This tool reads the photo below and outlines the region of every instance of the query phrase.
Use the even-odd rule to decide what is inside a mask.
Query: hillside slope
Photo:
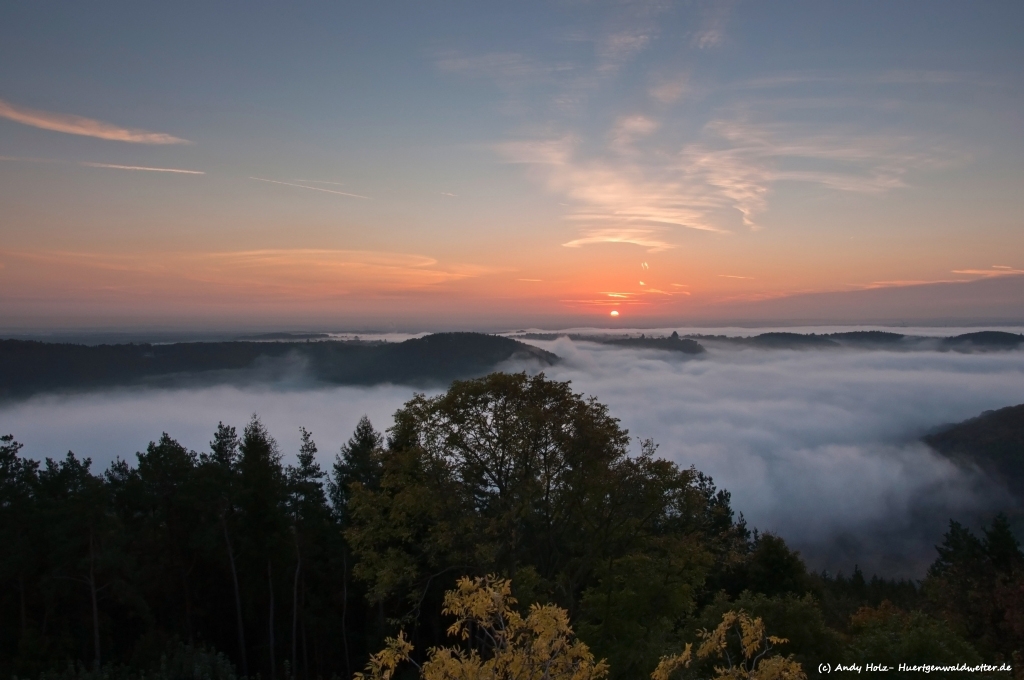
[[[945,428],[921,438],[924,442],[947,457],[962,463],[973,463],[1007,483],[1009,489],[1019,497],[1024,496],[1024,404],[983,413],[979,416]]]
[[[509,358],[529,358],[548,366],[558,359],[553,354],[509,338],[475,333],[441,333],[397,343],[325,342],[201,342],[160,345],[128,344],[91,346],[15,340],[0,340],[0,398],[19,398],[42,392],[87,390],[105,387],[171,383],[182,380],[206,383],[254,382],[294,374],[323,383],[367,385],[380,383],[443,384],[455,379],[484,375]]]

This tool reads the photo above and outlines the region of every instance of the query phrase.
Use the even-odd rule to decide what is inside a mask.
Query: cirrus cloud
[[[0,116],[25,125],[47,130],[108,140],[155,145],[193,144],[188,140],[166,134],[131,128],[126,128],[101,121],[75,115],[42,111],[16,105],[0,99]]]

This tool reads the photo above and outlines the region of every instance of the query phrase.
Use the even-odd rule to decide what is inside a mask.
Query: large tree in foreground
[[[387,448],[376,451],[381,476],[374,486],[351,483],[346,535],[358,560],[353,573],[367,584],[369,597],[409,631],[418,648],[442,643],[444,634],[436,615],[442,593],[462,573],[511,577],[520,601],[552,601],[565,608],[600,654],[613,647],[624,651],[623,639],[635,640],[639,653],[623,651],[622,673],[650,672],[662,652],[661,641],[694,606],[694,595],[717,557],[743,528],[733,524],[727,496],[717,492],[706,477],[654,456],[654,445],[644,444],[630,456],[628,435],[602,404],[573,392],[569,383],[547,380],[543,375],[500,374],[454,383],[447,393],[432,398],[418,395],[396,413]]]

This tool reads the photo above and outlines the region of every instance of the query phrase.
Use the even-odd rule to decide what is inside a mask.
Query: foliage
[[[896,607],[888,602],[883,602],[878,608],[863,607],[851,617],[852,639],[847,650],[847,658],[852,662],[861,662],[866,659],[892,667],[899,663],[918,664],[978,664],[983,660],[969,643],[959,636],[946,624],[919,611],[907,612]],[[869,676],[883,677],[884,672],[874,673],[868,672]]]
[[[236,680],[237,676],[234,666],[224,655],[205,647],[185,644],[174,640],[166,648],[156,664],[151,667],[142,668],[125,665],[114,665],[105,667],[99,670],[89,670],[79,666],[70,665],[61,671],[44,672],[39,676],[39,680],[139,680],[143,678],[147,680]]]
[[[714,630],[703,629],[697,634],[701,642],[694,653],[692,643],[688,643],[683,651],[676,655],[662,658],[652,675],[652,680],[668,680],[680,669],[688,668],[695,658],[700,660],[715,659],[724,660],[726,665],[715,665],[714,670],[717,678],[727,678],[739,680],[805,680],[806,676],[801,665],[790,657],[783,657],[774,653],[776,646],[787,643],[788,639],[766,634],[762,618],[753,618],[743,609],[724,613],[721,621]]]
[[[430,648],[427,661],[420,666],[412,660],[413,647],[402,633],[398,638],[389,638],[385,649],[371,657],[366,674],[356,674],[357,678],[369,680],[390,680],[401,662],[414,663],[425,680],[599,680],[607,675],[607,664],[596,661],[585,644],[574,639],[566,611],[553,605],[532,605],[524,618],[514,608],[516,601],[511,595],[510,581],[491,576],[472,579],[464,577],[459,580],[455,589],[445,593],[443,613],[458,619],[448,629],[448,634],[461,640],[464,647]]]
[[[827,626],[842,632],[848,632],[851,615],[864,606],[876,607],[887,601],[905,610],[919,609],[925,605],[920,586],[918,582],[907,580],[887,580],[874,575],[867,579],[856,564],[850,576],[846,576],[841,572],[833,576],[823,572],[812,576],[812,590],[819,599],[819,605]]]
[[[1024,556],[1005,515],[998,515],[980,538],[959,523],[952,521],[941,545],[937,547],[939,557],[930,569],[923,588],[931,611],[950,625],[952,629],[972,643],[983,654],[1002,660],[1010,660],[1014,654],[1024,651]]]
[[[812,583],[804,563],[798,552],[791,550],[782,538],[772,533],[755,533],[744,554],[737,555],[721,570],[716,585],[735,597],[745,591],[774,595],[788,594],[802,595],[812,590]]]
[[[766,628],[787,639],[787,652],[793,656],[794,660],[808,667],[815,666],[823,659],[841,658],[843,650],[843,641],[840,635],[826,625],[819,603],[812,594],[798,596],[791,593],[771,596],[747,591],[732,599],[722,592],[697,615],[688,621],[681,639],[695,642],[700,639],[700,632],[717,626],[724,616],[731,611],[742,610],[763,621]],[[693,666],[698,675],[712,672],[711,665],[698,659]]]

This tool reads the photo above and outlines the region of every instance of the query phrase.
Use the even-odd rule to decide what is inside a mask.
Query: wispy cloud
[[[703,140],[687,145],[681,153],[681,169],[694,179],[702,182],[740,213],[746,226],[757,229],[757,215],[767,209],[767,198],[772,185],[784,181],[817,184],[834,190],[865,193],[882,193],[906,186],[905,177],[909,171],[942,167],[958,161],[957,155],[937,144],[925,150],[919,141],[904,135],[864,135],[850,129],[833,128],[817,129],[783,123],[755,123],[743,120],[713,120],[705,126]]]
[[[694,184],[684,184],[678,171],[659,172],[658,168],[645,165],[638,159],[585,159],[580,157],[576,140],[572,136],[559,139],[512,142],[498,145],[496,149],[507,161],[524,164],[552,193],[564,196],[572,206],[565,219],[578,225],[581,237],[564,244],[570,247],[599,243],[630,243],[657,250],[674,247],[662,234],[667,228],[680,227],[711,231],[721,230],[704,219],[705,212],[713,206]]]
[[[724,0],[720,0],[706,4],[704,16],[699,29],[693,36],[691,44],[698,49],[707,49],[720,46],[725,40],[725,28],[731,9],[731,3]]]
[[[612,33],[598,43],[598,54],[601,61],[598,67],[598,73],[605,73],[614,72],[624,63],[645,49],[650,43],[654,35],[654,28],[650,24],[640,27],[634,27]]]
[[[685,76],[681,76],[674,79],[662,80],[658,82],[647,91],[651,97],[664,104],[670,104],[676,102],[686,93],[688,85],[688,78]]]
[[[42,129],[108,140],[157,145],[180,144],[192,144],[190,141],[167,134],[151,132],[145,130],[120,127],[109,123],[74,115],[41,111],[15,105],[0,99],[0,116],[19,123]]]
[[[300,184],[256,177],[250,177],[250,179],[258,181],[311,190],[350,197],[370,200],[368,196],[317,187],[308,186]]]
[[[47,250],[0,252],[18,276],[9,282],[30,291],[65,292],[86,295],[103,292],[136,295],[201,295],[277,299],[315,299],[346,295],[387,295],[433,288],[497,272],[494,268],[464,263],[441,264],[436,258],[416,254],[332,249],[261,249],[240,251],[227,251],[112,253]]]
[[[84,167],[133,171],[142,171],[197,175],[206,175],[205,171],[191,170],[185,169],[127,165],[84,161],[74,161],[59,159],[51,159],[23,157],[0,156],[0,161],[7,161],[67,165],[76,165]]]
[[[573,135],[498,144],[495,150],[509,162],[520,163],[553,194],[563,197],[570,208],[565,219],[578,225],[580,236],[565,245],[577,246],[606,242],[632,243],[658,249],[672,246],[672,230],[683,228],[717,232],[732,232],[738,220],[749,229],[759,229],[759,216],[767,210],[770,192],[780,181],[811,184],[835,191],[880,194],[907,186],[907,174],[947,167],[963,161],[965,156],[933,141],[897,134],[864,134],[851,126],[756,122],[744,116],[714,119],[703,127],[697,138],[673,153],[665,148],[665,123],[649,115],[635,114],[618,118],[607,134],[605,152]]]
[[[1024,275],[1024,270],[1018,269],[1003,265],[993,265],[991,269],[973,269],[953,270],[952,273],[981,278],[992,278]]]
[[[742,81],[726,87],[743,90],[754,89],[775,89],[811,85],[832,85],[845,88],[861,86],[927,86],[931,85],[944,86],[961,84],[980,85],[996,85],[1000,82],[979,73],[955,71],[894,69],[877,73],[839,73],[819,71],[802,71],[785,73]]]
[[[661,126],[658,122],[644,115],[635,114],[628,116],[623,116],[617,121],[610,134],[610,147],[621,153],[635,153],[634,141],[644,138],[655,132]]]
[[[189,170],[184,169],[137,166],[122,165],[91,162],[80,162],[79,164],[86,167],[99,168],[122,170],[158,172],[197,175],[202,175],[207,174],[203,171]]]
[[[658,238],[655,231],[648,229],[587,229],[584,236],[562,244],[566,247],[579,247],[587,245],[612,243],[631,244],[646,248],[651,252],[664,251],[675,247],[675,245]]]
[[[746,276],[734,275],[719,274],[718,277],[726,278],[739,279],[752,279],[753,277]]]
[[[514,52],[496,52],[474,55],[467,55],[456,52],[445,52],[436,57],[435,64],[439,70],[474,77],[491,79],[503,85],[520,84],[546,79],[554,74],[563,73],[574,70],[574,66],[568,63],[559,63],[549,64],[530,56]]]
[[[987,279],[1020,276],[1024,275],[1024,270],[1004,265],[992,265],[991,269],[968,269],[952,270],[951,273],[959,276],[961,278],[921,279],[904,279],[880,281],[876,281],[866,284],[855,284],[850,287],[857,289],[868,289],[914,287],[941,284],[960,284]]]

